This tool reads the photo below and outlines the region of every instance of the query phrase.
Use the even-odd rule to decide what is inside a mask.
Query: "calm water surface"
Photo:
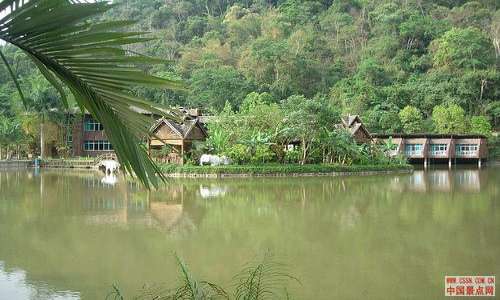
[[[296,299],[436,299],[444,297],[444,275],[500,275],[500,169],[491,167],[483,170],[449,170],[416,171],[412,174],[357,177],[271,178],[209,180],[173,180],[159,191],[149,192],[121,179],[114,185],[98,173],[21,170],[17,171],[0,171],[0,299],[104,299],[113,284],[118,284],[126,296],[136,296],[144,284],[171,284],[176,282],[178,274],[173,255],[174,251],[183,257],[197,276],[230,287],[234,276],[244,264],[269,250],[281,261],[287,263],[292,274],[300,278],[302,285],[290,285],[289,289]]]

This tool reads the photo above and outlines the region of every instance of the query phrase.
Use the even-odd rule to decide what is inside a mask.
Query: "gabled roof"
[[[157,120],[155,124],[151,127],[150,132],[153,132],[157,130],[161,125],[165,124],[172,129],[173,132],[177,134],[180,138],[184,138],[184,137],[181,126],[178,124],[168,119],[162,118],[158,120]]]
[[[368,136],[372,136],[371,135],[362,123],[357,123],[355,124],[349,128],[350,132],[354,135],[359,130],[363,130]]]
[[[161,118],[155,122],[155,124],[151,127],[150,132],[154,132],[164,124],[171,128],[173,132],[177,134],[181,139],[185,139],[193,129],[194,127],[198,126],[205,136],[207,136],[207,132],[199,122],[198,119],[186,120],[181,124],[178,123],[169,119]]]
[[[349,115],[349,116],[341,118],[343,127],[347,129],[353,135],[354,135],[360,130],[364,131],[370,138],[372,136],[371,135],[367,129],[366,129],[359,116],[357,115]]]
[[[347,127],[351,127],[355,122],[358,123],[363,123],[358,115],[350,115],[346,117],[343,117],[342,120],[343,124]]]

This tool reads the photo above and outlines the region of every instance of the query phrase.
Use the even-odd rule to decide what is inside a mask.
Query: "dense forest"
[[[103,17],[110,19],[130,19],[138,21],[131,30],[148,32],[156,39],[144,44],[130,46],[129,50],[165,59],[166,63],[147,70],[157,76],[183,80],[187,84],[184,92],[148,89],[136,90],[138,94],[154,102],[175,106],[198,107],[211,114],[230,110],[238,114],[250,97],[268,104],[276,104],[292,115],[302,102],[316,102],[333,108],[339,114],[359,114],[371,132],[471,132],[488,133],[500,126],[500,74],[498,70],[500,51],[500,3],[496,0],[471,1],[461,0],[273,0],[115,0],[117,6]],[[2,47],[23,84],[29,101],[27,110],[48,117],[58,105],[57,94],[18,50]],[[0,66],[0,124],[24,112],[15,89],[5,69]],[[29,128],[30,120],[24,120],[23,128]]]

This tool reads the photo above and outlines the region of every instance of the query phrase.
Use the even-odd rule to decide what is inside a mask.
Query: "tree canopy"
[[[310,0],[306,1],[288,0],[271,1],[253,0],[208,1],[194,0],[114,0],[114,6],[92,20],[102,22],[131,19],[136,21],[130,29],[137,32],[147,31],[154,39],[121,46],[130,54],[140,53],[165,59],[154,66],[141,64],[140,68],[164,80],[182,80],[187,83],[186,89],[175,91],[146,86],[130,90],[136,95],[159,104],[200,108],[208,114],[220,114],[228,105],[235,114],[247,109],[248,97],[254,100],[265,94],[265,104],[284,103],[281,112],[293,114],[301,113],[299,104],[290,111],[285,104],[289,99],[307,106],[312,99],[320,99],[340,115],[359,114],[371,132],[446,132],[456,130],[462,132],[484,132],[485,127],[497,131],[500,124],[500,75],[499,71],[500,43],[500,14],[498,1],[448,0],[444,1],[420,0],[399,1],[393,0]],[[26,85],[37,71],[37,66],[25,58],[19,48],[4,44],[1,49],[22,84]],[[0,66],[0,110],[13,117],[22,111],[14,99],[16,90],[4,66]],[[443,108],[453,110],[450,116]]]

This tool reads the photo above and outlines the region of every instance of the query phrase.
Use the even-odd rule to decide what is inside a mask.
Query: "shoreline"
[[[356,175],[365,176],[381,174],[404,174],[412,173],[415,168],[411,165],[353,165],[349,166],[312,164],[308,165],[297,165],[293,164],[281,165],[277,164],[259,165],[243,165],[213,166],[193,166],[161,165],[160,163],[159,167],[165,177],[172,178],[239,178],[262,177],[324,177],[351,176]],[[65,164],[42,164],[40,169],[53,170],[77,170],[97,171],[97,168],[89,168],[88,166]],[[25,169],[34,168],[32,164],[28,164],[26,160],[21,164],[12,161],[7,168],[2,168],[0,163],[0,170]]]
[[[369,171],[341,172],[319,173],[271,173],[267,174],[249,173],[178,173],[165,173],[164,175],[169,178],[195,179],[200,178],[212,179],[235,178],[274,178],[297,177],[328,177],[351,176],[369,176],[387,174],[409,174],[413,173],[413,169],[399,169],[401,170]]]
[[[364,176],[382,174],[407,173],[412,173],[414,169],[412,165],[355,165],[351,166],[329,165],[242,165],[220,166],[215,167],[207,166],[179,166],[159,165],[165,176],[171,178],[239,178],[262,177],[324,177],[329,176],[333,177],[340,176],[348,176],[357,175]]]

